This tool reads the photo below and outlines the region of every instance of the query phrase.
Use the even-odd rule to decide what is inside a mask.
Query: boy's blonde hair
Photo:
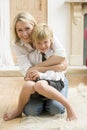
[[[37,23],[33,16],[27,12],[23,12],[19,13],[14,19],[13,24],[13,34],[14,42],[17,43],[20,39],[17,34],[16,31],[16,23],[19,21],[26,22],[34,26],[37,24]]]
[[[53,32],[49,26],[47,24],[43,23],[41,24],[37,24],[33,29],[31,37],[32,39],[33,44],[38,41],[41,41],[46,39],[50,39],[53,45]]]

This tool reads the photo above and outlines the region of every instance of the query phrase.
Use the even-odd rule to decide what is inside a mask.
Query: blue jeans
[[[30,115],[35,116],[36,116],[42,113],[44,110],[48,112],[49,114],[54,115],[59,113],[60,114],[64,113],[65,111],[65,107],[59,102],[55,100],[49,99],[45,100],[41,100],[43,99],[39,97],[33,98],[32,95],[29,101],[25,106],[23,111],[26,116]],[[68,89],[68,81],[66,77],[65,76],[64,83],[64,88],[59,92],[62,93],[67,99]]]

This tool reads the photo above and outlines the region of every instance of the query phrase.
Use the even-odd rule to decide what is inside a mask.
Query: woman
[[[65,71],[67,67],[67,60],[65,51],[61,44],[55,38],[54,43],[54,45],[52,46],[54,53],[54,55],[50,56],[47,60],[32,67],[29,58],[29,54],[35,50],[35,49],[33,46],[31,39],[31,34],[34,27],[37,23],[35,19],[29,14],[25,12],[22,13],[20,13],[15,17],[14,22],[14,41],[13,48],[15,52],[18,63],[22,73],[24,76],[25,81],[26,81],[24,85],[20,96],[19,99],[19,104],[21,103],[20,99],[23,99],[22,102],[26,100],[27,97],[22,93],[23,92],[27,93],[27,87],[29,87],[27,83],[27,79],[28,73],[33,70],[36,70],[40,72],[44,72],[48,70],[61,71]],[[46,101],[42,101],[40,98],[33,98],[31,95],[30,101],[25,105],[24,109],[24,113],[27,115],[35,115],[33,116],[40,114],[43,110],[43,108],[52,115],[54,115],[58,113],[62,113],[61,114],[65,112],[65,107],[60,103],[56,101],[51,99]],[[65,76],[64,83],[64,87],[60,93],[62,93],[66,98],[67,96],[68,83],[66,78]],[[4,116],[4,120],[7,120],[12,119],[18,116],[17,111],[10,115],[9,117],[8,114],[5,114]],[[33,95],[33,92],[32,93]]]

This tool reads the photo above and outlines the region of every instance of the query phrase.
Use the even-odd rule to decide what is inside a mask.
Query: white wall
[[[48,23],[52,28],[58,38],[61,42],[65,48],[68,56],[69,56],[69,52],[70,48],[69,50],[70,34],[70,5],[65,3],[65,0],[48,0]]]
[[[9,0],[3,1],[4,0],[0,0],[0,69],[4,69],[9,67],[13,65],[14,65],[13,60],[11,53],[10,42],[10,18],[9,13],[10,15],[9,8]]]

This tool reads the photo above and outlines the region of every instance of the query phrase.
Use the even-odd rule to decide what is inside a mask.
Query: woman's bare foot
[[[71,105],[67,110],[67,120],[66,118],[67,121],[76,120],[77,118],[76,114]]]
[[[22,117],[22,113],[20,113],[16,110],[17,111],[14,111],[10,113],[5,113],[3,117],[4,120],[6,121],[14,119],[18,117]]]

